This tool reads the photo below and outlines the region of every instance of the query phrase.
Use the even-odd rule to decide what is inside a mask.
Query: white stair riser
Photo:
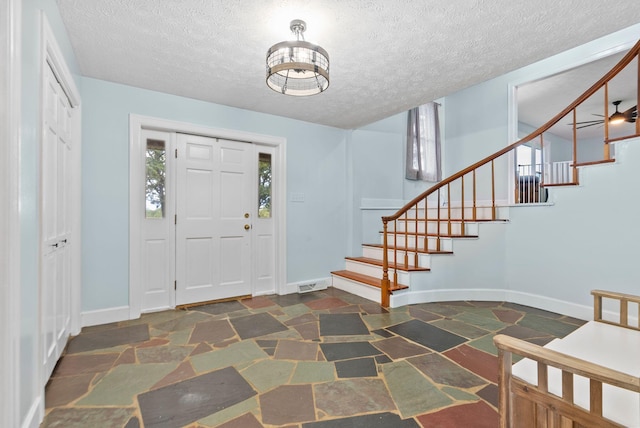
[[[452,218],[461,220],[463,211],[461,207],[451,207],[451,213],[449,218],[449,211],[446,206],[441,207],[439,213],[436,207],[432,207],[430,206],[428,210],[428,218],[433,219],[439,218],[442,219]],[[493,208],[489,206],[483,206],[481,207],[476,207],[476,219],[480,219],[484,220],[488,219],[492,219]],[[474,219],[473,214],[473,207],[465,205],[464,212],[464,219],[471,221]],[[410,209],[407,213],[407,217],[410,219],[416,218],[415,209]],[[417,208],[418,214],[418,218],[424,218],[424,208]],[[496,207],[496,218],[500,218],[498,215],[498,210]]]
[[[377,260],[383,260],[383,249],[379,247],[373,247],[363,246],[363,257],[373,258]],[[428,254],[422,253],[418,253],[418,267],[430,268],[430,260],[431,256]],[[400,262],[404,263],[405,251],[399,249],[397,253],[397,258]],[[415,261],[415,253],[409,252],[409,264],[414,265]],[[390,262],[394,260],[394,251],[390,249],[387,250],[388,258]]]
[[[446,222],[440,222],[440,234],[467,235],[477,235],[478,231],[478,223],[472,222],[465,222],[463,231],[462,222],[451,222],[451,229],[449,232],[449,224]],[[397,221],[399,222],[389,224],[388,231],[395,231],[397,226],[397,231],[402,232],[407,231],[411,233],[415,232],[417,228],[418,233],[425,233],[425,223],[422,221],[416,225],[415,221],[403,222],[405,221]],[[436,233],[437,229],[437,222],[427,222],[427,233]]]
[[[332,275],[332,286],[338,289],[343,290],[378,303],[381,301],[381,290],[377,288],[349,279],[335,275]]]
[[[383,271],[381,266],[372,265],[351,260],[347,259],[346,262],[346,270],[366,275],[377,278],[382,278]],[[405,285],[410,285],[410,276],[409,272],[403,271],[398,271],[398,283]],[[389,269],[388,274],[391,280],[393,277],[393,269]]]
[[[424,245],[424,237],[418,237],[417,242],[415,236],[409,236],[405,243],[405,235],[399,234],[394,242],[394,235],[389,235],[388,245],[398,247],[416,248],[416,243],[418,249],[425,250]],[[453,245],[452,243],[453,239],[449,238],[440,238],[440,251],[453,251]],[[437,250],[437,237],[428,237],[428,246],[427,250],[431,250],[433,251]],[[383,244],[383,234],[380,234],[380,243]]]

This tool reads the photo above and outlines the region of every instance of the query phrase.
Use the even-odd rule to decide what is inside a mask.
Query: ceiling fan
[[[611,103],[615,106],[615,111],[609,118],[609,124],[619,124],[624,122],[635,123],[637,116],[637,105],[635,105],[626,110],[622,112],[619,111],[618,108],[622,101],[618,100]],[[598,120],[576,122],[576,125],[581,125],[576,127],[576,129],[579,129],[595,125],[603,124],[605,119],[600,119]],[[592,114],[596,116],[604,117],[603,115]],[[573,123],[568,124],[573,126]]]

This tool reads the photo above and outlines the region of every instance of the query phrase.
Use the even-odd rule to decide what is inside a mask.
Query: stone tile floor
[[[213,427],[236,428],[271,427],[306,428],[377,427],[498,427],[497,400],[497,353],[491,339],[499,332],[540,344],[568,334],[585,322],[517,304],[494,302],[448,302],[420,304],[387,310],[372,302],[333,288],[313,293],[261,297],[142,315],[141,319],[87,328],[71,340],[66,352],[56,368],[46,390],[46,417],[41,427]]]

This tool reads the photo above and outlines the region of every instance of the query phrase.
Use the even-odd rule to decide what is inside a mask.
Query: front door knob
[[[248,224],[245,224],[244,227],[245,230],[248,230],[252,227]]]

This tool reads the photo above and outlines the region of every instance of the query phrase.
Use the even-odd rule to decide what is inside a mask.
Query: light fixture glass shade
[[[329,55],[323,48],[303,40],[279,42],[267,50],[266,63],[266,83],[272,89],[283,94],[297,96],[306,96],[321,93],[329,87]],[[299,38],[304,30],[304,22],[297,20],[291,22],[291,29]]]

